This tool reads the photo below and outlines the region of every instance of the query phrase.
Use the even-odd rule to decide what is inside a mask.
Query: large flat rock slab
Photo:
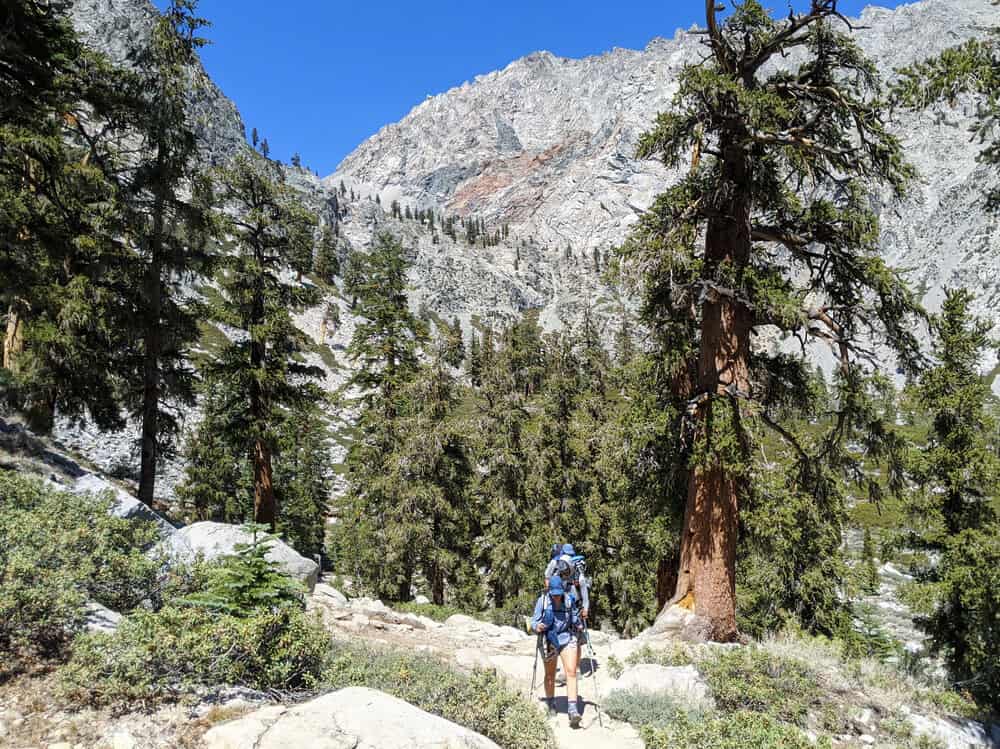
[[[315,749],[500,749],[495,743],[477,733],[442,718],[423,711],[404,701],[379,691],[360,687],[351,687],[334,692],[292,707],[267,707],[236,720],[214,727],[203,738],[204,749],[289,749],[296,747]]]

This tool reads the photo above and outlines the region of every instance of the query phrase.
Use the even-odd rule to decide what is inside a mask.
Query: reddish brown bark
[[[253,454],[254,488],[254,522],[267,525],[274,531],[276,518],[276,506],[272,475],[271,450],[264,439],[259,438],[254,441]]]
[[[751,168],[743,150],[723,147],[723,178],[730,193],[718,216],[708,222],[705,241],[706,279],[713,282],[704,289],[696,390],[698,401],[692,415],[696,432],[708,447],[700,465],[691,471],[682,537],[677,585],[669,605],[683,601],[707,624],[707,636],[716,641],[733,641],[737,636],[735,609],[735,565],[738,530],[739,484],[734,469],[713,453],[713,417],[729,416],[720,409],[738,409],[742,397],[749,392],[749,340],[752,323],[751,312],[734,291],[712,277],[712,272],[722,266],[738,271],[746,265],[751,251],[749,182]],[[733,420],[728,418],[722,420],[731,425]]]

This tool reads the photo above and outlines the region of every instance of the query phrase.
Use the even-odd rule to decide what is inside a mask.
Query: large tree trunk
[[[432,599],[434,604],[439,605],[444,605],[445,599],[445,584],[443,571],[439,564],[435,563],[432,578],[431,585]]]
[[[708,445],[708,453],[691,472],[681,544],[681,551],[676,590],[668,605],[681,604],[702,618],[709,639],[726,642],[737,638],[735,598],[735,565],[738,531],[739,479],[733,467],[711,449],[715,443],[714,428],[739,429],[739,419],[733,413],[749,390],[749,341],[753,315],[734,289],[706,286],[703,305],[696,391],[697,403],[692,414],[698,441]],[[746,265],[751,251],[749,182],[751,165],[740,149],[723,147],[723,178],[731,192],[719,216],[708,221],[704,252],[708,274],[723,264],[738,271]]]
[[[157,190],[152,208],[152,223],[148,249],[148,264],[144,281],[147,310],[144,337],[143,391],[140,457],[139,500],[150,506],[153,502],[158,455],[160,380],[160,360],[163,346],[162,311],[162,272],[163,238],[165,222],[166,199],[162,187]],[[157,174],[162,174],[165,156],[162,146],[157,153]]]
[[[660,559],[657,569],[657,582],[656,586],[657,596],[657,605],[658,609],[662,609],[672,597],[677,587],[677,583],[679,566],[679,560],[678,555],[674,554]]]
[[[264,396],[259,383],[259,378],[255,378],[250,391],[250,408],[251,422],[256,432],[254,439],[252,456],[254,479],[254,522],[268,525],[273,533],[276,528],[276,519],[277,511],[273,483],[273,474],[271,456],[271,448],[264,436],[268,414]],[[266,366],[266,343],[255,339],[250,346],[251,368],[256,371]],[[255,305],[256,312],[252,328],[262,323],[264,317],[262,295],[259,293]]]
[[[17,360],[24,347],[24,316],[26,307],[22,298],[16,297],[9,303],[7,325],[3,348],[3,368],[13,373],[17,371]]]
[[[160,360],[162,352],[161,305],[161,271],[158,257],[153,256],[147,270],[146,287],[145,291],[149,308],[146,328],[144,336],[143,390],[141,437],[141,460],[138,499],[151,507],[154,496],[156,468],[158,456],[158,425],[160,390]]]
[[[275,531],[276,517],[276,505],[273,484],[273,475],[270,448],[265,440],[261,438],[254,439],[253,452],[254,491],[254,522],[269,526],[271,531]]]

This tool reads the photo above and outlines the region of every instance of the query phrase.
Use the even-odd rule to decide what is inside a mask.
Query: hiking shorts
[[[577,635],[573,635],[567,643],[561,646],[557,647],[550,642],[547,638],[545,639],[544,658],[545,661],[549,661],[553,659],[566,648],[571,647],[578,647]]]

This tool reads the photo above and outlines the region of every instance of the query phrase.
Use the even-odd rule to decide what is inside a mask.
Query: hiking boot
[[[577,710],[576,705],[570,705],[568,709],[568,715],[569,723],[570,727],[575,728],[579,727],[581,720],[581,716]]]
[[[546,699],[546,717],[552,717],[557,716],[558,712],[554,698],[550,699]]]

